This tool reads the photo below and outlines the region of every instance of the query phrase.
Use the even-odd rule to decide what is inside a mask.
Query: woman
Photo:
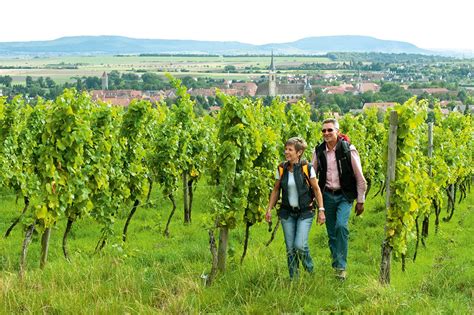
[[[288,140],[285,145],[285,154],[286,162],[279,165],[279,170],[276,176],[276,182],[270,197],[269,203],[265,217],[267,222],[271,222],[271,210],[275,205],[279,198],[281,188],[282,192],[282,202],[278,214],[280,218],[284,234],[286,246],[290,279],[298,276],[299,259],[306,271],[312,272],[314,267],[312,259],[309,252],[308,241],[308,236],[313,220],[314,215],[313,206],[315,196],[319,208],[318,213],[318,224],[324,224],[325,218],[322,195],[317,181],[315,171],[313,167],[305,161],[300,160],[307,146],[306,142],[302,138],[294,137]]]

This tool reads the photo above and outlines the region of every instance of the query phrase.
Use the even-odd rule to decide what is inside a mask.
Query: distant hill
[[[73,37],[65,37],[49,41],[11,42],[0,42],[0,55],[6,56],[19,55],[84,55],[107,54],[139,54],[143,53],[158,54],[223,54],[227,55],[240,54],[269,54],[272,50],[277,54],[318,54],[330,52],[369,52],[427,54],[437,54],[436,52],[425,50],[406,42],[383,40],[365,36],[329,36],[304,38],[293,42],[283,43],[273,43],[262,45],[255,45],[232,41],[221,42],[216,41],[146,39],[139,39],[117,36],[77,36]]]
[[[304,38],[293,42],[280,44],[274,44],[262,45],[270,50],[273,47],[276,52],[284,51],[290,49],[294,49],[296,54],[298,50],[300,53],[309,54],[333,52],[371,52],[394,53],[430,54],[435,53],[430,51],[419,48],[412,44],[406,42],[386,40],[382,40],[371,37],[363,36],[350,36],[335,36],[313,37]]]

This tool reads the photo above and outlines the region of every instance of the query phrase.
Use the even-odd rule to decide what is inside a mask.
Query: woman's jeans
[[[314,266],[313,261],[309,253],[308,240],[309,232],[313,221],[313,217],[302,219],[297,216],[289,215],[287,219],[280,218],[284,234],[286,246],[288,263],[290,278],[298,276],[298,269],[300,260],[305,270],[312,273]]]
[[[325,209],[326,223],[325,223],[329,239],[328,241],[332,259],[332,267],[341,270],[345,270],[347,264],[348,242],[349,233],[348,226],[349,215],[351,211],[352,205],[345,197],[342,193],[338,194],[334,194],[330,192],[324,191],[323,196]]]

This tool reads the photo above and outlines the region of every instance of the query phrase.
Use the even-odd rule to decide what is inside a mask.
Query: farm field
[[[26,76],[39,77],[50,77],[59,83],[70,82],[74,81],[73,77],[92,76],[101,76],[105,70],[109,72],[113,70],[137,73],[148,71],[161,74],[168,72],[173,73],[176,77],[189,76],[199,77],[204,76],[215,78],[250,80],[266,74],[270,61],[270,57],[252,56],[224,56],[220,57],[214,56],[128,56],[65,56],[59,57],[11,58],[0,58],[0,75],[8,75],[12,77],[14,83],[23,84]],[[306,63],[329,63],[330,59],[319,57],[275,56],[275,62],[280,66],[296,66]],[[241,70],[247,68],[252,69],[244,73],[228,73],[223,69],[229,65]]]
[[[393,260],[392,285],[384,287],[378,283],[381,245],[385,218],[383,197],[369,198],[363,216],[350,218],[350,237],[348,279],[344,282],[337,281],[332,274],[324,227],[314,225],[310,234],[310,246],[315,263],[315,273],[310,275],[303,273],[299,280],[290,282],[287,272],[282,231],[278,231],[276,238],[267,248],[264,244],[270,237],[266,224],[260,223],[252,228],[248,254],[241,266],[240,261],[244,231],[243,226],[231,231],[226,274],[219,275],[212,287],[205,287],[202,276],[209,272],[211,259],[205,225],[208,219],[207,208],[212,188],[203,180],[197,185],[192,225],[183,226],[182,201],[177,199],[178,209],[172,221],[169,239],[162,235],[171,204],[162,197],[157,186],[153,192],[150,204],[139,208],[130,226],[128,242],[123,244],[119,235],[126,217],[119,217],[115,225],[117,237],[110,241],[101,254],[92,255],[100,233],[100,227],[93,219],[85,218],[77,222],[71,233],[69,244],[71,263],[67,262],[62,255],[61,241],[66,221],[61,219],[52,231],[48,264],[42,272],[38,266],[40,251],[39,238],[36,234],[28,253],[28,266],[24,281],[19,280],[17,272],[23,233],[18,226],[9,238],[0,238],[0,313],[116,314],[121,313],[139,314],[226,313],[308,313],[327,312],[421,314],[444,313],[472,314],[474,310],[474,264],[472,236],[474,232],[474,195],[471,191],[463,202],[458,206],[451,222],[441,222],[439,231],[430,230],[425,249],[420,247],[416,263],[408,256],[406,272],[402,272],[400,260]],[[1,190],[0,232],[4,233],[12,219],[18,215],[22,206],[9,191]]]

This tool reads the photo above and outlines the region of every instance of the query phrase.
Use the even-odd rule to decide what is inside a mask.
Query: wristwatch
[[[319,211],[323,211],[324,213],[325,209],[324,207],[323,207],[319,207]]]

